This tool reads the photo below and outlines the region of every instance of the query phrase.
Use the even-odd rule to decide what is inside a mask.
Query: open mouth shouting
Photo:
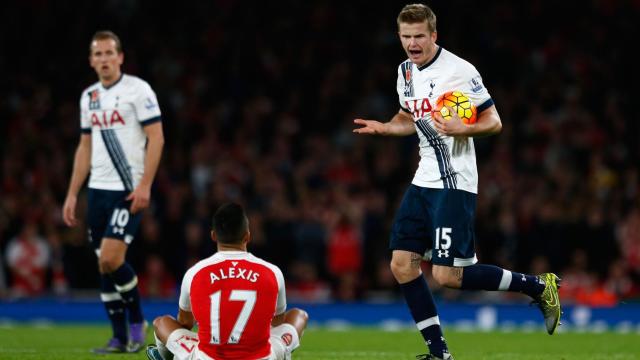
[[[410,59],[415,60],[419,59],[423,54],[423,50],[421,49],[408,49],[407,53],[408,52]]]

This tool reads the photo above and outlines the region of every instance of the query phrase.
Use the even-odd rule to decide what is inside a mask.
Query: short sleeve
[[[408,113],[412,112],[407,108],[405,96],[404,97],[405,89],[405,75],[406,71],[404,67],[405,67],[406,62],[398,66],[397,85],[397,89],[399,104],[402,110]]]
[[[86,134],[91,134],[91,122],[89,117],[88,104],[88,98],[89,94],[84,91],[81,97],[79,105],[80,113],[80,129],[81,133]]]
[[[282,272],[279,268],[275,267],[274,273],[277,279],[278,285],[278,293],[276,305],[276,310],[274,314],[279,315],[285,312],[287,306],[286,297],[286,293],[284,279]]]
[[[482,78],[478,71],[470,63],[464,72],[463,84],[461,88],[462,92],[466,94],[476,106],[479,113],[493,105],[494,103],[489,93],[488,89],[484,86]]]
[[[179,308],[185,311],[191,312],[190,289],[194,274],[192,270],[190,270],[185,273],[182,283],[179,299]]]
[[[134,105],[138,121],[144,126],[161,120],[161,112],[156,95],[148,83],[142,82],[138,88],[135,98]]]

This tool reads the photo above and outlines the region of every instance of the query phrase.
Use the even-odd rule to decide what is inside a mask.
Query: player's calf
[[[461,288],[465,290],[509,291],[512,292],[521,292],[526,294],[535,299],[544,289],[544,283],[540,282],[537,276],[523,274],[507,270],[493,265],[481,264],[475,264],[461,269]]]

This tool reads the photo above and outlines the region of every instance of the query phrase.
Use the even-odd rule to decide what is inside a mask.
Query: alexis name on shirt
[[[241,279],[249,281],[255,284],[260,274],[252,270],[248,270],[241,268],[229,267],[227,268],[220,268],[215,272],[210,272],[210,276],[211,284],[213,284],[217,281],[228,279]]]

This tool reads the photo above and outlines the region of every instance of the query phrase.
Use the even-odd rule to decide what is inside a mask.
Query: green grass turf
[[[508,359],[544,359],[577,360],[598,359],[607,360],[640,359],[640,338],[637,333],[631,334],[601,333],[565,333],[549,336],[543,333],[457,332],[449,330],[446,333],[451,351],[457,360]],[[0,328],[0,360],[28,359],[45,359],[49,360],[62,359],[146,359],[145,353],[114,355],[94,355],[88,352],[91,347],[102,345],[111,333],[107,326],[67,325],[63,326],[39,327],[20,326]],[[425,351],[422,340],[416,331],[385,332],[380,330],[367,328],[358,328],[342,331],[331,331],[319,328],[311,328],[306,331],[301,347],[294,353],[294,360],[338,359],[342,360],[361,359],[414,359],[415,355]],[[153,336],[149,334],[148,341],[152,342]]]

